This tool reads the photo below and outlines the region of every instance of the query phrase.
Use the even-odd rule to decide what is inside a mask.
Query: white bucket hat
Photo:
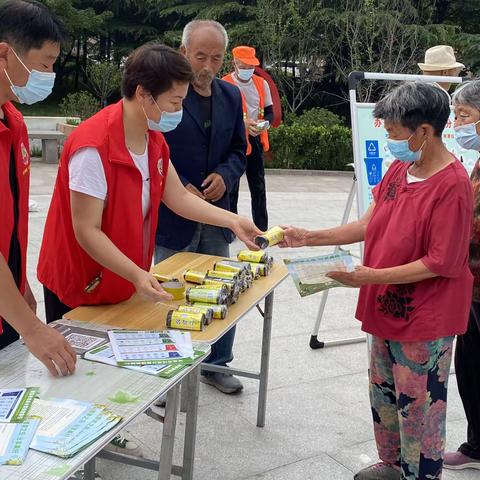
[[[430,71],[447,70],[455,68],[465,68],[465,65],[457,61],[452,47],[447,45],[438,45],[427,50],[425,54],[425,63],[418,63],[419,68],[423,71]]]

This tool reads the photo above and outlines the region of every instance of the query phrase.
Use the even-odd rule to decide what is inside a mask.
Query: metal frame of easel
[[[357,182],[357,176],[361,175],[361,153],[360,149],[358,121],[356,109],[358,105],[356,91],[359,82],[363,80],[411,81],[459,83],[469,79],[462,77],[450,77],[419,75],[396,74],[361,72],[355,71],[350,73],[348,80],[350,106],[352,129],[352,136],[354,163],[354,175],[352,184],[345,208],[342,220],[340,225],[346,224],[349,218],[355,195],[357,196],[357,206],[359,219],[363,215],[362,202],[364,192],[363,183],[360,178]],[[315,349],[319,349],[331,346],[345,345],[366,342],[367,336],[358,337],[329,341],[318,341],[318,334],[323,317],[329,291],[327,290],[323,292],[317,315],[316,321],[310,339],[310,348]],[[336,247],[333,252],[338,252],[341,247]],[[363,249],[361,245],[361,258],[363,258]]]

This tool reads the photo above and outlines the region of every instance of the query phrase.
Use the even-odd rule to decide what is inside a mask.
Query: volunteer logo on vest
[[[160,175],[163,176],[163,160],[164,159],[160,158],[157,163],[157,168]]]
[[[23,163],[24,165],[28,165],[30,160],[29,152],[28,151],[23,142],[22,142],[20,146]]]

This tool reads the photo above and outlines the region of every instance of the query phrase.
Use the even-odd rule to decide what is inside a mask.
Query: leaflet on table
[[[345,287],[347,286],[326,276],[327,273],[334,271],[353,272],[355,268],[352,257],[348,251],[341,251],[333,254],[319,256],[302,258],[284,259],[290,275],[298,291],[302,297],[335,287]]]
[[[40,423],[40,419],[30,418],[21,423],[0,423],[0,465],[18,465],[22,464],[28,452],[31,442]]]
[[[187,365],[182,363],[178,364],[164,364],[142,365],[138,366],[118,365],[113,352],[109,343],[108,343],[85,353],[84,358],[88,360],[106,364],[108,365],[117,366],[143,373],[157,376],[163,378],[171,378],[184,369]],[[195,350],[194,355],[195,360],[205,354],[204,352]]]
[[[38,396],[39,390],[37,387],[30,387],[26,388],[6,389],[0,389],[0,422],[23,422],[27,417],[33,401]]]
[[[110,330],[108,333],[112,349],[118,365],[145,365],[158,364],[185,363],[190,364],[193,360],[194,353],[189,332],[163,331],[116,330]]]
[[[54,398],[49,400],[35,400],[32,409],[32,413],[42,418],[40,425],[30,447],[36,450],[66,458],[70,457],[90,444],[121,421],[121,417],[117,416],[102,406],[80,401]]]
[[[74,349],[77,354],[84,355],[85,352],[108,342],[108,336],[106,331],[100,331],[76,326],[61,322],[62,321],[56,321],[50,325],[61,333]]]

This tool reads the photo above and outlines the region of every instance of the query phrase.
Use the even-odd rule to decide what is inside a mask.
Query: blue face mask
[[[160,120],[157,122],[150,119],[147,115],[142,105],[142,107],[147,120],[148,129],[154,131],[158,131],[164,133],[169,132],[175,129],[182,120],[183,112],[183,108],[175,112],[170,112],[162,111],[152,96],[152,98],[156,106],[161,113]]]
[[[27,82],[24,86],[20,86],[14,85],[7,72],[4,69],[5,74],[11,85],[11,89],[17,98],[19,103],[30,105],[43,100],[51,94],[55,80],[55,73],[47,72],[42,72],[35,70],[29,70],[12,48],[12,51],[24,68],[29,72],[29,76]]]
[[[476,126],[480,121],[477,122],[459,126],[455,128],[455,137],[457,142],[461,147],[469,150],[473,150],[480,151],[480,136],[476,130]]]
[[[414,162],[420,160],[422,153],[423,143],[421,148],[417,151],[412,151],[409,146],[409,140],[413,135],[407,139],[403,140],[399,140],[387,139],[387,145],[389,150],[394,157],[402,162],[409,163]]]
[[[242,69],[238,68],[238,76],[241,80],[245,81],[249,81],[252,77],[254,73],[255,69],[254,68],[250,69]]]

